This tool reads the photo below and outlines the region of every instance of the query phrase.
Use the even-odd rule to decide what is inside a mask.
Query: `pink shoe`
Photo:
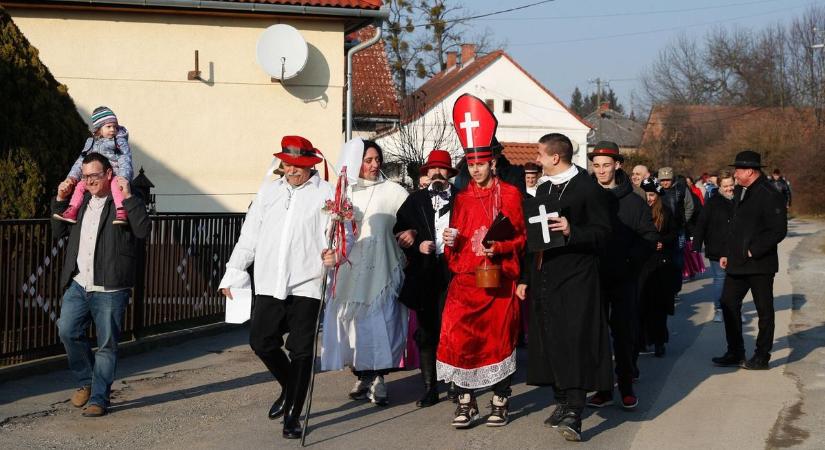
[[[126,225],[128,224],[127,219],[127,215],[125,209],[121,208],[117,208],[116,212],[116,216],[112,223],[115,225]]]
[[[77,220],[78,210],[79,212],[79,207],[74,206],[70,206],[61,214],[54,213],[52,217],[59,220],[70,223],[75,224]]]

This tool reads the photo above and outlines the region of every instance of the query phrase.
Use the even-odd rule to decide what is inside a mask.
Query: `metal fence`
[[[138,259],[138,279],[127,308],[121,340],[128,340],[150,333],[183,328],[196,324],[220,322],[224,314],[224,302],[216,289],[243,222],[243,214],[182,214],[178,215],[152,215],[152,234],[147,238]],[[59,280],[68,238],[53,240],[49,219],[0,220],[0,310],[3,316],[0,332],[0,367],[63,353],[56,326],[63,290]]]

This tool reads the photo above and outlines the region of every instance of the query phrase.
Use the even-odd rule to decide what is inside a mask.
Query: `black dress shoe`
[[[269,420],[273,420],[283,415],[284,411],[285,389],[282,389],[280,396],[274,402],[269,410],[268,415]]]
[[[416,403],[416,407],[427,407],[432,406],[438,403],[439,399],[438,392],[436,388],[429,388],[425,393]]]
[[[738,367],[742,365],[745,361],[744,355],[737,355],[729,352],[720,357],[716,357],[712,358],[712,362],[716,365],[722,367]]]
[[[568,441],[581,441],[581,416],[573,411],[566,411],[559,423],[557,427],[558,432]]]
[[[544,425],[549,427],[556,428],[560,425],[559,424],[567,411],[567,405],[562,404],[558,404],[554,410],[549,418],[544,421]]]
[[[748,370],[769,370],[769,359],[764,357],[755,355],[749,360],[743,363],[742,367]]]
[[[664,344],[657,344],[655,345],[654,356],[656,357],[660,357],[658,358],[664,357],[665,353],[666,353],[665,346]]]
[[[283,438],[288,439],[300,439],[302,435],[302,423],[299,419],[298,415],[293,416],[285,417],[282,434]]]

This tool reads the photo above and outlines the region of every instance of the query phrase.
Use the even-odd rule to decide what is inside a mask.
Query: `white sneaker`
[[[363,400],[367,398],[367,393],[370,388],[370,382],[371,380],[365,377],[359,377],[355,383],[354,387],[352,389],[349,393],[349,397],[354,400]]]
[[[716,309],[714,315],[713,321],[719,323],[719,322],[723,322],[723,314],[721,309]]]
[[[384,381],[383,376],[379,375],[374,378],[367,394],[367,396],[373,404],[380,406],[386,406],[388,403],[388,395],[386,386]]]

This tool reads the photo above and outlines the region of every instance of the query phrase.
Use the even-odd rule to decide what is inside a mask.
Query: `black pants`
[[[756,341],[755,355],[765,358],[769,358],[773,343],[775,324],[775,318],[773,290],[774,274],[740,275],[726,274],[721,301],[728,347],[728,352],[738,355],[745,355],[741,316],[742,302],[748,291],[751,291],[758,315],[758,333]]]
[[[289,370],[290,360],[294,361],[312,357],[315,333],[315,324],[321,300],[299,296],[288,296],[284,301],[270,296],[257,295],[251,317],[250,336],[250,346],[256,354],[280,383],[285,386]],[[284,344],[283,335],[289,332],[285,346],[289,354],[289,359],[283,350]]]
[[[512,375],[510,375],[503,379],[498,382],[492,386],[492,391],[497,395],[501,397],[509,397],[512,393],[511,389]],[[477,389],[468,388],[464,388],[456,385],[456,390],[459,395],[467,393],[474,394]]]
[[[638,294],[635,280],[629,280],[629,282],[613,283],[603,290],[602,294],[606,305],[609,309],[609,322],[612,340],[615,364],[615,371],[619,385],[620,392],[625,392],[631,387],[632,379],[635,375],[634,353],[639,337],[639,317]]]
[[[572,411],[579,415],[581,415],[584,409],[585,405],[587,391],[583,389],[572,388],[566,389],[560,389],[553,385],[554,396],[557,404],[565,405]]]

